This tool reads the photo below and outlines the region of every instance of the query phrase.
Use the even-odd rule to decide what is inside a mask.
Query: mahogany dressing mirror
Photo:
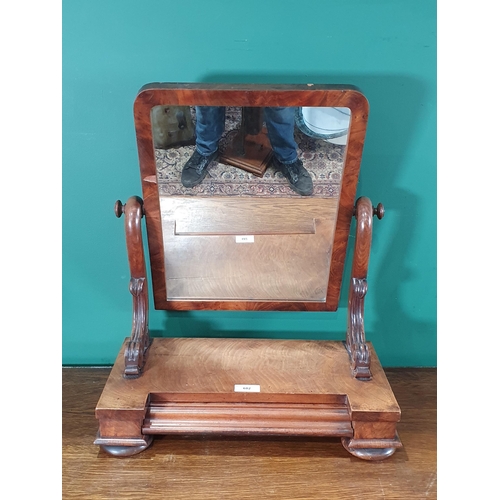
[[[125,214],[126,243],[131,276],[129,288],[133,298],[132,332],[124,342],[96,408],[99,430],[94,443],[113,456],[132,456],[147,449],[157,434],[271,435],[321,437],[340,437],[345,450],[363,460],[386,460],[402,445],[395,429],[401,413],[381,365],[370,343],[365,341],[364,310],[373,216],[383,217],[382,204],[374,208],[367,197],[355,198],[368,114],[368,102],[361,92],[352,86],[321,85],[241,85],[159,84],[144,85],[135,100],[134,111],[143,198],[136,196],[114,206],[117,216]],[[351,221],[357,219],[350,279],[345,341],[220,338],[188,338],[150,337],[148,329],[148,287],[141,221],[145,216],[155,308],[170,310],[274,310],[337,311]],[[183,171],[199,142],[195,136],[199,119],[208,109],[217,109],[225,119],[220,121],[219,156],[200,172],[196,184],[186,184]],[[293,132],[293,146],[312,182],[312,189],[299,189],[279,163],[274,128],[278,114],[286,115]]]

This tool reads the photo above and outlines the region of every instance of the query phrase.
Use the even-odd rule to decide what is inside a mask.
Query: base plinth
[[[99,421],[99,435],[95,442],[105,451],[116,456],[130,456],[149,447],[153,434],[261,435],[327,437],[340,436],[347,451],[362,459],[373,460],[388,458],[401,445],[395,428],[400,418],[400,410],[377,356],[370,344],[372,381],[360,381],[352,377],[348,354],[342,342],[324,341],[186,338],[181,339],[155,338],[151,344],[143,374],[137,379],[123,378],[124,363],[122,347],[95,410],[96,417]]]

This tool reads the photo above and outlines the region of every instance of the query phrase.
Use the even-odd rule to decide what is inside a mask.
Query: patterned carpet
[[[182,168],[194,151],[194,146],[184,146],[167,149],[155,149],[160,195],[207,196],[228,196],[301,197],[289,187],[286,179],[271,164],[261,178],[239,168],[219,163],[215,163],[211,166],[207,176],[201,184],[192,188],[184,188],[180,181]],[[322,198],[334,197],[339,196],[345,147],[309,137],[296,128],[295,133],[295,139],[298,145],[298,154],[313,180],[314,190],[312,196]],[[227,107],[226,112],[226,131],[219,143],[222,151],[240,124],[241,108],[235,108]]]

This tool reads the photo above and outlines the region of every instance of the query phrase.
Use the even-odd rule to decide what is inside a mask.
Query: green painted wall
[[[358,193],[370,197],[374,203],[383,202],[387,210],[384,220],[375,222],[368,292],[365,305],[365,329],[384,366],[436,366],[436,6],[434,0],[399,0],[301,1],[255,0],[251,2],[222,1],[119,0],[64,1],[63,8],[63,364],[111,364],[131,327],[131,298],[128,288],[129,275],[124,238],[123,220],[114,218],[113,203],[141,193],[132,111],[132,105],[139,87],[148,82],[350,83],[359,86],[367,96],[371,109]],[[150,327],[154,336],[252,336],[282,338],[343,339],[346,322],[346,287],[337,313],[223,312],[150,312]]]

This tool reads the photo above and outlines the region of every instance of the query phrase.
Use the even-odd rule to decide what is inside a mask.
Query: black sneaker
[[[208,171],[208,168],[212,162],[218,158],[218,150],[207,156],[201,155],[196,149],[191,157],[184,166],[181,175],[182,186],[190,188],[195,186],[201,183],[205,177]]]
[[[288,181],[291,188],[296,192],[301,195],[307,196],[313,194],[313,187],[312,178],[304,167],[302,162],[299,158],[294,162],[290,164],[285,164],[281,162],[274,156],[273,161],[274,166],[280,171]]]

